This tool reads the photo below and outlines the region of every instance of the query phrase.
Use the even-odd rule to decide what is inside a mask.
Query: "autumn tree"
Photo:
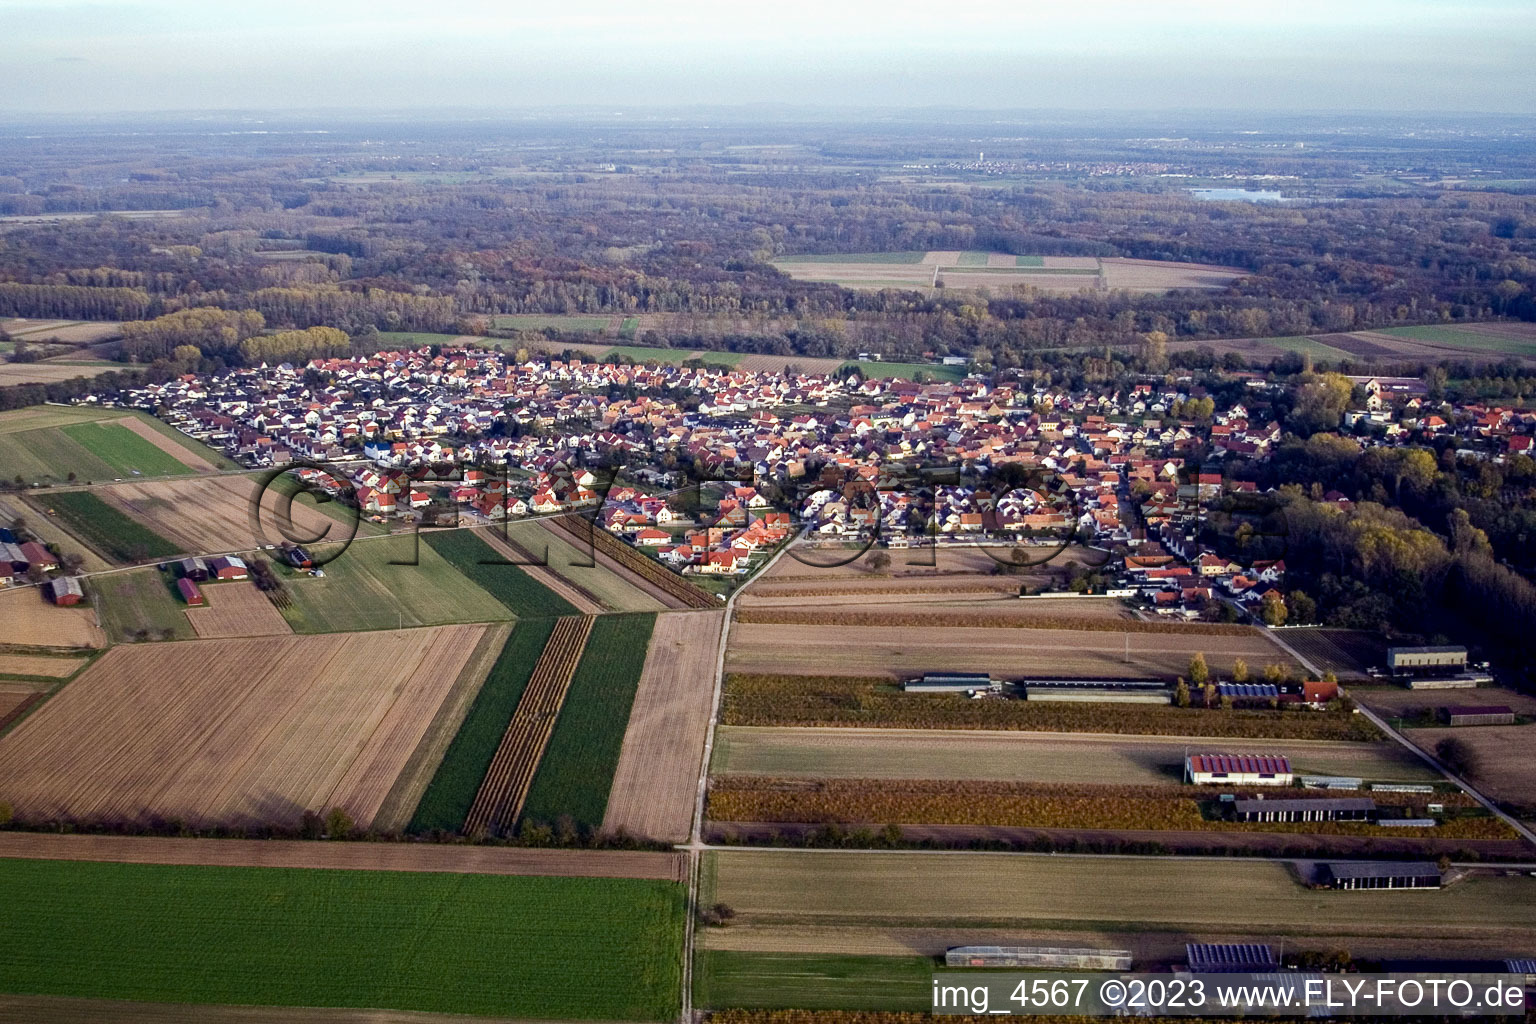
[[[1191,682],[1198,686],[1203,686],[1210,680],[1210,673],[1203,652],[1197,652],[1191,658],[1188,665],[1188,675]]]

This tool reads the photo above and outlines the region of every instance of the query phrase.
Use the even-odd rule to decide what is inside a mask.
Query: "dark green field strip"
[[[683,907],[682,887],[658,881],[309,869],[184,866],[0,859],[0,881],[6,894],[6,927],[0,930],[0,991],[179,1003],[385,1008],[546,1019],[667,1020],[676,1014]]]
[[[482,540],[467,530],[423,531],[421,538],[463,575],[491,594],[519,617],[553,617],[580,614],[580,610],[513,564],[507,564],[506,560]]]
[[[699,1008],[842,1010],[925,1012],[931,1005],[931,978],[936,961],[924,956],[899,957],[748,952],[700,950],[695,958],[694,997]]]
[[[192,472],[192,469],[132,431],[116,423],[82,423],[60,428],[61,432],[104,460],[124,477],[136,473],[145,476],[185,475]]]
[[[131,562],[146,559],[168,557],[183,553],[180,547],[139,523],[90,492],[74,491],[40,496],[36,500],[57,512],[66,527],[98,551],[119,562]]]
[[[554,619],[529,619],[518,622],[486,679],[420,801],[408,827],[411,832],[439,830],[459,832],[531,674],[554,627]]]
[[[568,815],[579,827],[597,828],[602,821],[655,619],[653,612],[598,617],[565,699],[553,734],[540,763],[523,810],[523,820],[551,824]]]

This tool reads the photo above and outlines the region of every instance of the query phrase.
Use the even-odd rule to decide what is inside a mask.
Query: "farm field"
[[[251,505],[261,485],[255,476],[222,476],[213,478],[117,484],[97,490],[107,503],[176,545],[179,551],[202,554],[248,551],[263,543],[277,543],[284,540],[279,512],[280,493],[268,488],[262,495],[259,534],[251,523]],[[290,503],[291,525],[287,532],[298,539],[326,536],[344,538],[351,534],[350,518],[344,523],[303,497]],[[368,524],[359,524],[357,536],[369,534]]]
[[[603,333],[616,326],[618,318],[606,315],[560,314],[503,314],[493,317],[493,324],[496,328],[534,331],[551,330],[575,333]]]
[[[948,626],[924,630],[907,626],[865,626],[734,623],[727,647],[727,669],[734,672],[906,677],[928,672],[990,672],[996,677],[1050,677],[1077,678],[1172,677],[1185,673],[1191,655],[1203,651],[1213,675],[1229,674],[1236,659],[1244,658],[1251,667],[1290,660],[1263,635],[1215,635],[1005,627]]]
[[[1295,337],[1179,341],[1170,344],[1170,351],[1186,351],[1207,345],[1220,356],[1233,351],[1260,365],[1291,352],[1308,353],[1319,362],[1337,363],[1348,360],[1362,366],[1375,362],[1397,363],[1419,361],[1432,364],[1446,359],[1492,361],[1513,358],[1529,363],[1536,362],[1536,332],[1530,324],[1498,322],[1455,324],[1387,328],[1345,333],[1328,333]]]
[[[459,833],[535,666],[554,628],[554,619],[528,619],[517,624],[503,646],[438,763],[413,812],[407,830],[414,833],[436,830]]]
[[[1185,750],[1202,741],[1192,737],[1133,737],[1106,735],[944,730],[776,728],[722,726],[717,730],[712,773],[790,777],[979,780],[1051,783],[1167,783],[1181,780]],[[1345,775],[1380,781],[1431,782],[1441,777],[1396,744],[1358,742],[1267,739],[1249,742],[1267,754],[1288,756],[1297,774]]]
[[[374,1007],[526,1017],[664,1021],[676,1013],[683,904],[681,886],[645,880],[178,866],[11,860],[0,866],[11,896],[0,958],[0,991],[173,1002]]]
[[[105,321],[83,321],[48,319],[0,318],[0,327],[14,338],[32,342],[57,341],[62,343],[83,345],[106,340],[117,336],[120,331],[120,323]]]
[[[800,367],[803,372],[810,374],[831,374],[838,370],[846,361],[840,359],[799,356],[785,356],[758,354],[742,354],[737,365],[740,369],[751,372],[782,372],[787,364]]]
[[[0,652],[0,676],[21,676],[51,679],[67,679],[86,664],[87,659],[83,657],[9,653]]]
[[[1380,732],[1362,716],[1346,711],[1273,711],[1269,709],[1180,708],[1170,705],[1030,701],[1014,699],[973,700],[953,694],[905,694],[883,677],[730,674],[725,679],[721,723],[734,726],[936,729],[1204,737],[1203,745],[1217,737],[1245,741],[1281,739],[1376,741]]]
[[[43,361],[22,363],[0,362],[0,386],[34,383],[45,384],[68,380],[78,377],[94,377],[111,370],[122,369],[122,364],[105,361],[82,361],[78,360],[62,361]]]
[[[594,830],[602,826],[614,777],[657,615],[647,613],[601,616],[595,622],[553,729],[521,809],[523,820],[554,824],[567,815],[578,827]]]
[[[0,776],[5,794],[21,820],[63,820],[138,823],[170,818],[193,825],[297,825],[302,812],[343,807],[362,828],[371,823],[474,649],[484,627],[453,626],[432,630],[344,636],[212,640],[115,648],[0,741]]]
[[[1387,644],[1379,635],[1363,630],[1310,628],[1285,630],[1283,641],[1323,671],[1333,671],[1341,679],[1366,679],[1368,668],[1385,666]]]
[[[37,406],[0,413],[0,478],[11,479],[19,475],[27,482],[64,483],[72,471],[78,480],[100,482],[130,475],[135,468],[150,476],[156,471],[186,475],[205,466],[232,467],[233,463],[171,427],[143,413],[121,409],[96,407]],[[88,372],[93,368],[72,366],[62,379]],[[42,362],[28,367],[54,365]]]
[[[45,696],[38,684],[0,680],[0,733],[17,718]]]
[[[1448,737],[1455,737],[1470,745],[1479,759],[1479,768],[1472,781],[1486,796],[1524,808],[1527,816],[1536,811],[1536,778],[1532,772],[1532,754],[1536,747],[1536,725],[1514,725],[1447,728],[1416,728],[1403,731],[1403,735],[1425,750],[1432,752],[1436,744]]]
[[[674,851],[552,849],[458,844],[369,843],[320,843],[304,840],[277,840],[207,839],[158,836],[126,836],[0,831],[0,858],[94,861],[125,863],[264,868],[298,868],[459,873],[489,875],[638,878],[680,882],[686,879],[686,856]]]
[[[550,590],[579,614],[597,614],[610,610],[591,593],[558,573],[548,565],[536,564],[533,557],[503,536],[500,528],[493,527],[473,533],[492,551],[492,556],[512,563],[531,580]]]
[[[464,833],[497,835],[516,823],[552,734],[595,621],[593,616],[567,616],[557,619],[487,769],[463,824]]]
[[[1179,288],[1224,288],[1243,274],[1240,270],[1210,265],[1116,258],[1028,256],[977,251],[933,251],[854,254],[809,254],[781,257],[772,261],[781,271],[799,280],[824,281],[855,289],[903,288],[928,292],[938,279],[946,288],[1003,292],[1023,284],[1044,290],[1072,292],[1084,288],[1158,292]]]
[[[965,366],[944,366],[940,364],[878,361],[861,361],[855,360],[842,362],[836,371],[840,374],[852,372],[855,368],[868,378],[912,380],[923,380],[931,382],[952,382],[962,380],[966,373]]]
[[[228,581],[223,583],[206,585],[201,588],[208,602],[203,608],[186,608],[184,613],[198,638],[232,638],[292,634],[292,629],[268,596],[248,581]]]
[[[1205,933],[1326,937],[1341,940],[1433,935],[1443,940],[1478,939],[1524,947],[1536,936],[1536,879],[1480,876],[1436,892],[1347,892],[1310,890],[1297,883],[1288,865],[1270,862],[1058,857],[1015,855],[786,851],[728,851],[707,854],[700,903],[725,902],[737,912],[730,931],[748,932],[761,925],[1045,928],[1053,931],[1158,930]]]
[[[60,552],[78,554],[82,559],[82,567],[85,572],[99,572],[111,567],[111,563],[59,525],[55,519],[46,516],[17,497],[13,496],[0,499],[0,520],[8,524],[19,517],[25,520],[27,529],[46,545],[55,544]]]
[[[489,564],[503,557],[473,532],[465,530],[422,532],[421,539],[468,580],[477,585],[497,599],[518,617],[568,615],[577,613],[577,609],[562,597],[516,565]]]
[[[173,577],[152,566],[125,572],[117,572],[91,577],[88,585],[96,595],[103,624],[114,641],[189,639],[196,635],[187,607],[173,591]]]
[[[610,558],[600,554],[594,559],[592,549],[577,537],[562,529],[553,528],[546,520],[508,522],[503,530],[499,525],[481,532],[500,540],[504,532],[506,541],[526,560],[546,563],[550,571],[596,599],[608,609],[616,611],[654,611],[668,607],[632,574],[620,569]]]
[[[666,613],[657,616],[624,736],[602,822],[602,831],[673,842],[686,842],[690,832],[699,767],[708,730],[723,612]]]
[[[927,1012],[932,1005],[931,980],[936,961],[930,957],[888,957],[758,952],[702,949],[696,954],[694,970],[694,1000],[701,1008],[802,1009]]]
[[[887,550],[891,563],[886,572],[877,574],[870,563],[872,550],[843,565],[822,565],[823,553],[796,548],[753,582],[748,594],[768,585],[788,584],[811,592],[820,587],[850,584],[893,587],[910,585],[928,587],[974,585],[1001,586],[1008,583],[1016,595],[1018,583],[1030,581],[1032,575],[1055,570],[1065,572],[1072,563],[1092,567],[1104,563],[1105,553],[1074,545],[1056,552],[1056,546],[1022,547],[1031,561],[1044,562],[1015,577],[993,575],[999,564],[1007,564],[1016,545],[944,545],[946,546]],[[1075,599],[1075,603],[1090,604],[1102,602],[1120,605],[1117,599]]]
[[[789,587],[751,588],[738,599],[737,606],[745,621],[755,621],[769,609],[799,616],[810,603],[830,614],[879,615],[902,616],[901,621],[917,622],[924,617],[987,626],[1002,623],[1070,620],[1136,621],[1117,599],[1043,599],[1019,600],[1013,588],[1000,590],[981,583],[926,587],[916,584],[900,589],[872,585],[860,588],[854,581],[840,586],[835,585],[798,592]],[[826,593],[830,590],[841,590],[845,593]]]
[[[5,625],[0,630],[0,642],[19,645],[58,648],[101,647],[107,644],[106,634],[96,625],[95,614],[89,605],[82,604],[71,607],[57,607],[44,600],[35,588],[23,587],[0,592],[0,621]]]
[[[56,517],[60,524],[92,547],[120,563],[129,563],[178,555],[188,550],[176,540],[165,536],[131,517],[118,507],[103,500],[100,495],[107,492],[81,490],[34,495],[31,499],[35,505]]]
[[[324,565],[324,579],[295,574],[285,580],[292,603],[282,612],[296,633],[323,633],[384,629],[463,622],[501,622],[514,617],[505,604],[458,572],[430,544],[421,543],[415,555],[418,564],[396,564],[412,560],[413,537],[404,535],[392,538],[358,539],[343,554]],[[318,545],[314,553],[323,556],[329,549]]]
[[[667,608],[718,608],[717,599],[689,582],[666,567],[600,528],[595,528],[590,520],[577,516],[561,516],[553,518],[541,518],[537,524],[579,551],[586,561],[591,561],[622,577]]]
[[[1518,714],[1536,716],[1536,696],[1501,686],[1482,686],[1469,690],[1412,690],[1396,685],[1377,683],[1373,685],[1356,684],[1348,687],[1349,697],[1389,718],[1413,716],[1423,712],[1432,712],[1442,706],[1457,704],[1494,704],[1507,705]]]

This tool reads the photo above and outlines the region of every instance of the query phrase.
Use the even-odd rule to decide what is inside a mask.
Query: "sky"
[[[261,0],[96,0],[0,0],[0,111],[36,115],[127,111],[466,108],[506,111],[529,107],[722,105],[776,103],[810,106],[960,107],[1014,109],[1424,110],[1536,114],[1536,0],[757,0],[571,0],[533,4],[520,0]]]

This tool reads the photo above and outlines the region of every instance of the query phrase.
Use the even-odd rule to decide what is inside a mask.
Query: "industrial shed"
[[[1514,725],[1516,718],[1515,713],[1511,707],[1502,705],[1469,706],[1447,706],[1439,709],[1439,716],[1442,722],[1451,726],[1499,725]]]
[[[1295,780],[1287,757],[1276,755],[1193,754],[1185,757],[1185,780],[1195,784],[1289,786]]]
[[[1186,958],[1189,969],[1193,972],[1208,973],[1257,973],[1277,970],[1279,965],[1271,948],[1268,944],[1248,943],[1188,943],[1186,947]]]
[[[1083,948],[999,946],[964,946],[949,949],[946,953],[946,967],[1000,967],[1061,968],[1083,970],[1131,970],[1131,953],[1127,950]]]
[[[1170,692],[1166,684],[1159,680],[1026,680],[1021,684],[1027,700],[1034,701],[1134,703],[1167,705],[1170,701]]]
[[[1336,889],[1437,889],[1441,887],[1441,872],[1436,864],[1428,862],[1325,862],[1318,868],[1321,883]]]
[[[207,580],[211,574],[208,564],[202,557],[192,556],[181,560],[176,563],[177,572],[183,578],[195,581]]]
[[[1377,807],[1371,798],[1352,798],[1274,799],[1238,799],[1231,804],[1234,820],[1245,822],[1369,821]]]
[[[1001,682],[992,680],[988,674],[954,673],[928,673],[917,679],[903,682],[903,690],[907,692],[934,693],[968,693],[982,691],[1001,691]]]

